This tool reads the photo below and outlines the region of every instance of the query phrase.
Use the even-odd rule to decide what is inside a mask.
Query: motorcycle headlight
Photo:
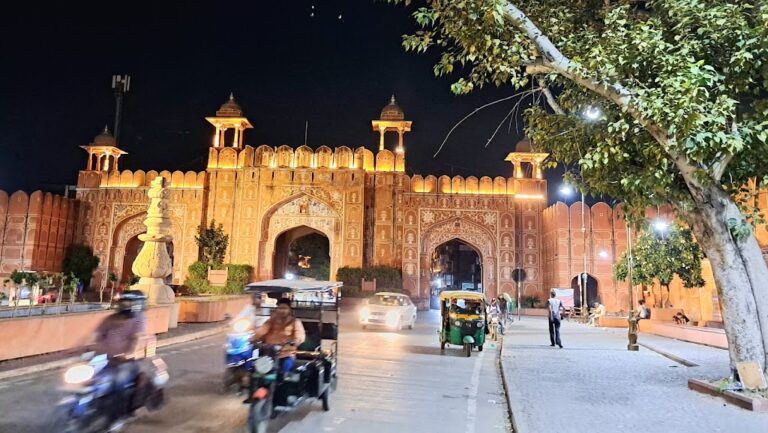
[[[272,358],[264,356],[266,357],[261,357],[257,359],[254,363],[254,367],[256,371],[260,374],[264,375],[270,372],[274,366],[274,362]]]
[[[233,324],[233,330],[238,333],[244,333],[250,328],[251,324],[249,320],[244,318],[243,318],[236,320]]]
[[[370,311],[367,307],[363,307],[360,311],[360,316],[362,320],[367,320],[370,314]]]
[[[461,322],[457,320],[454,323],[455,326],[459,327],[461,326]]]
[[[484,323],[482,321],[478,321],[477,323],[476,321],[476,325],[478,328],[482,328],[484,325]]]
[[[91,366],[86,364],[80,364],[69,368],[64,375],[64,379],[65,383],[75,385],[84,383],[92,379],[95,373],[95,369]]]

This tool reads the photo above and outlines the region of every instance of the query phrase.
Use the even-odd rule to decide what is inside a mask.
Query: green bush
[[[92,250],[89,246],[73,244],[67,247],[64,259],[62,265],[62,272],[65,274],[72,274],[83,283],[86,287],[89,285],[93,272],[99,266],[99,258],[94,255]]]
[[[359,287],[362,279],[371,280],[376,279],[377,283],[377,291],[402,291],[402,278],[401,269],[397,267],[385,266],[373,266],[364,268],[354,267],[343,267],[338,269],[336,279],[343,282],[345,286]]]
[[[342,298],[351,298],[362,297],[364,296],[362,292],[360,287],[356,286],[351,286],[345,285],[341,287],[341,294]]]
[[[248,283],[253,270],[252,266],[245,264],[234,264],[214,265],[210,266],[215,270],[227,269],[228,273],[227,281],[225,287],[213,287],[208,284],[207,276],[209,264],[198,261],[191,264],[188,268],[188,273],[184,284],[189,290],[190,294],[213,294],[217,295],[234,294],[242,294],[244,286]]]
[[[539,297],[537,296],[531,295],[527,295],[522,297],[522,306],[525,308],[533,308],[537,307],[541,305],[541,301]]]

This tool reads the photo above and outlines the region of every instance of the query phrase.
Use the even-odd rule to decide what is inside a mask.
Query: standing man
[[[651,312],[649,308],[645,305],[645,300],[641,298],[638,302],[639,306],[638,307],[638,320],[641,319],[650,319],[651,317]]]
[[[561,312],[563,308],[562,302],[556,298],[556,293],[552,290],[551,296],[548,302],[549,313],[548,318],[549,330],[551,345],[549,346],[553,347],[557,344],[558,348],[563,348],[560,336]]]

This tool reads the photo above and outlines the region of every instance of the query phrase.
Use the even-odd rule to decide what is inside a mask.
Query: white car
[[[417,309],[408,296],[400,293],[384,292],[379,292],[369,299],[360,312],[360,321],[364,330],[369,326],[374,326],[385,327],[390,329],[399,330],[404,328],[413,329],[417,318]]]

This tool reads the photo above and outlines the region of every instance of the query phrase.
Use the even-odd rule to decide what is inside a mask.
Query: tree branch
[[[562,115],[566,114],[562,108],[552,94],[549,88],[541,77],[538,81],[540,89],[545,96],[547,101],[550,106],[557,114]]]

